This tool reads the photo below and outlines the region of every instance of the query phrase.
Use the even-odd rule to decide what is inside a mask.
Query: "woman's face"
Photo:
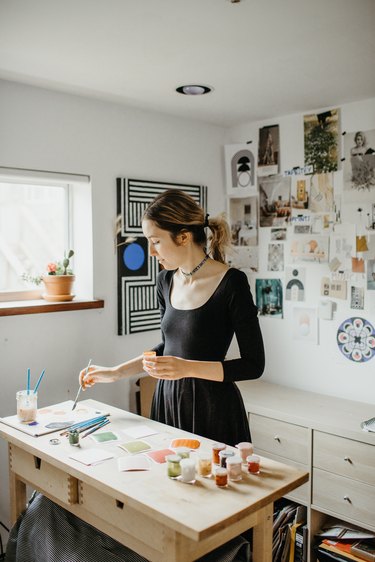
[[[357,134],[359,135],[356,135],[356,137],[355,141],[357,145],[358,146],[362,146],[363,144],[363,138],[361,134]]]
[[[144,235],[147,239],[149,244],[149,251],[151,256],[155,256],[161,265],[168,270],[173,270],[178,268],[181,263],[182,247],[175,243],[172,239],[170,232],[161,229],[152,221],[147,219],[142,221],[142,227]]]

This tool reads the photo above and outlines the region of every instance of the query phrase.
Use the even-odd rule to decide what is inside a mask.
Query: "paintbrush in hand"
[[[74,403],[72,407],[72,411],[74,410],[77,404],[78,399],[81,391],[82,389],[82,385],[81,383],[77,393]],[[85,371],[85,374],[83,378],[85,378],[88,373],[91,363],[92,360],[90,359]]]

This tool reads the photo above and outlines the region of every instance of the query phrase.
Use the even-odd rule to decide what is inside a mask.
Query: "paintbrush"
[[[110,423],[110,420],[107,419],[93,427],[84,433],[81,438],[83,438],[82,439],[108,424]]]
[[[81,383],[77,393],[74,403],[72,407],[72,411],[75,409],[80,393],[82,389],[82,385]],[[85,371],[85,374],[83,378],[85,378],[88,373],[91,363],[92,360],[90,359]]]

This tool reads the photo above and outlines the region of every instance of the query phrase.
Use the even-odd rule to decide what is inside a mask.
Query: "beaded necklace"
[[[199,264],[190,272],[185,272],[180,268],[181,273],[186,277],[190,277],[200,269],[209,258],[209,257],[208,253]]]

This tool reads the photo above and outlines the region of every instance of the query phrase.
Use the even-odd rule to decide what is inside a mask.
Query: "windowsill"
[[[7,316],[33,314],[79,310],[104,308],[104,300],[101,299],[81,300],[76,299],[68,302],[48,302],[42,299],[30,301],[22,301],[0,302],[0,316]]]

